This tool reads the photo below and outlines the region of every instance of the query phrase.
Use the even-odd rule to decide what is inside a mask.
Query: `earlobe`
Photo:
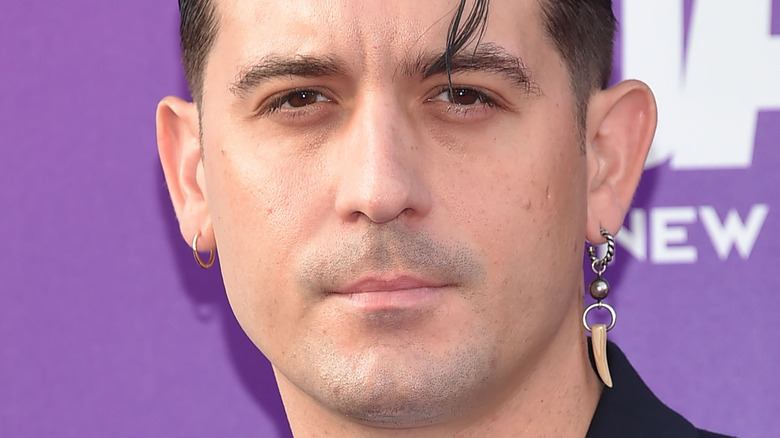
[[[657,111],[654,97],[648,86],[639,81],[629,80],[594,94],[589,102],[586,145],[588,157],[588,216],[586,230],[586,238],[593,243],[601,243],[603,239],[600,232],[602,227],[614,235],[618,232],[629,207],[643,170],[645,161],[654,136],[657,120]]]
[[[160,101],[157,108],[156,117],[158,150],[170,196],[180,227],[183,238],[189,243],[198,232],[202,235],[198,243],[199,249],[207,251],[216,247],[206,196],[206,189],[203,174],[202,155],[199,134],[200,130],[197,108],[194,103],[185,101],[176,97],[169,96]]]

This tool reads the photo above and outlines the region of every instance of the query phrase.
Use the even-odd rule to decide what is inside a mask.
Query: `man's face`
[[[513,382],[518,384],[533,373],[533,366],[567,321],[577,319],[586,208],[586,165],[580,145],[568,73],[557,51],[545,35],[536,0],[492,0],[486,32],[471,64],[474,45],[462,50],[453,70],[454,103],[450,101],[445,73],[424,76],[427,68],[443,52],[456,1],[448,0],[370,2],[335,0],[326,2],[217,0],[220,32],[206,64],[202,113],[205,188],[228,296],[241,326],[275,366],[282,390],[299,391],[326,407],[364,422],[390,426],[411,426],[442,421],[478,406]],[[522,59],[523,72],[513,59]]]

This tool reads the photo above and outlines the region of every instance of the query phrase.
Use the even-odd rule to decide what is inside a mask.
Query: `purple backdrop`
[[[0,437],[289,436],[269,365],[244,336],[229,311],[217,269],[200,270],[180,237],[156,155],[154,112],[157,100],[167,94],[187,95],[178,60],[178,14],[174,0],[100,1],[3,0],[0,10],[0,127],[2,134],[0,217],[4,251],[0,263]],[[615,77],[644,77],[657,91],[662,118],[653,158],[620,240],[618,267],[607,274],[615,289],[610,298],[621,319],[610,336],[617,340],[657,395],[700,426],[747,437],[780,437],[780,380],[775,369],[780,360],[780,331],[777,327],[780,237],[780,151],[776,148],[780,132],[780,1],[711,2],[626,0],[616,8],[623,20]]]

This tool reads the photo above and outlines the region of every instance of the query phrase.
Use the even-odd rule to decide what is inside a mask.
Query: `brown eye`
[[[317,98],[320,93],[314,91],[308,90],[298,91],[289,95],[287,99],[287,103],[292,107],[297,108],[303,107],[317,102]]]
[[[444,101],[459,106],[474,106],[481,105],[492,106],[496,103],[483,92],[477,89],[471,88],[453,88],[451,95],[448,88],[444,88],[439,95],[429,99],[429,101]]]
[[[453,89],[452,102],[458,105],[472,105],[481,101],[480,93],[474,90],[470,89]]]
[[[273,100],[263,112],[264,113],[270,113],[282,110],[297,110],[316,103],[323,102],[331,102],[332,100],[319,91],[302,89],[291,91]]]

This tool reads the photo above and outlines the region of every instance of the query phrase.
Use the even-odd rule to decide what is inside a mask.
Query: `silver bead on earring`
[[[591,282],[588,289],[590,294],[597,302],[585,309],[582,320],[584,326],[591,334],[591,343],[594,359],[599,376],[606,386],[612,388],[612,380],[608,365],[606,352],[607,340],[607,332],[614,327],[616,320],[615,310],[609,305],[601,301],[609,295],[611,285],[601,276],[606,270],[609,263],[613,260],[615,252],[615,244],[613,236],[606,229],[601,229],[601,235],[606,239],[607,247],[606,254],[601,259],[596,256],[596,249],[593,245],[587,249],[591,262],[591,267],[596,276]],[[610,313],[611,319],[609,325],[601,324],[589,325],[587,319],[589,313],[595,309],[605,309]]]

